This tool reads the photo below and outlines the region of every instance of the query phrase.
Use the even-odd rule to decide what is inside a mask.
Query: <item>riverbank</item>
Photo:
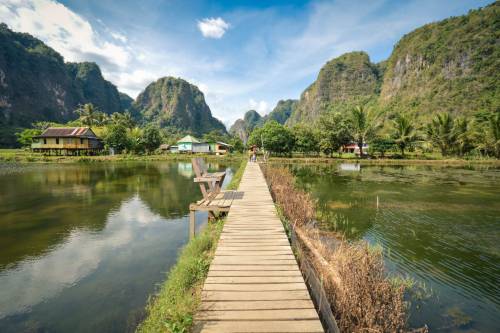
[[[89,163],[110,162],[133,161],[190,161],[193,155],[189,154],[159,154],[143,155],[125,154],[109,155],[87,156],[48,156],[38,153],[34,153],[26,150],[18,149],[0,149],[0,162],[27,163]],[[201,157],[207,161],[237,161],[243,159],[243,154],[237,153],[230,153],[232,154],[222,155],[196,154],[196,157]]]
[[[201,290],[216,249],[217,243],[224,224],[223,219],[213,223],[209,223],[199,235],[188,242],[179,256],[177,263],[168,274],[168,278],[163,284],[157,295],[151,298],[147,307],[147,317],[137,328],[137,332],[143,333],[156,332],[187,332],[193,323],[193,316],[201,300]],[[226,189],[237,189],[246,166],[246,159],[243,159],[241,164]]]
[[[318,157],[272,157],[267,161],[274,163],[290,164],[294,163],[309,164],[320,164],[343,163],[358,163],[364,165],[409,165],[413,164],[424,165],[455,165],[459,166],[474,165],[480,164],[481,165],[487,165],[500,166],[500,160],[498,159],[487,158],[481,159],[442,159],[391,159],[387,158],[381,159],[370,159],[368,158],[362,159],[355,157],[336,158]]]
[[[385,158],[371,159],[369,158],[361,159],[353,154],[343,154],[342,157],[308,156],[280,157],[270,157],[268,162],[289,164],[291,163],[314,164],[347,163],[359,163],[363,165],[405,165],[409,164],[430,165],[455,165],[459,166],[468,165],[489,165],[500,166],[500,160],[491,158],[464,159],[456,158],[446,158],[436,155],[430,155],[423,159],[421,155],[415,156],[409,156],[405,159],[399,158]],[[111,162],[134,161],[190,161],[193,155],[189,154],[158,154],[144,155],[124,154],[110,155],[88,156],[46,156],[42,154],[20,149],[0,149],[0,162],[13,163],[88,163]],[[208,161],[236,161],[248,157],[244,154],[238,153],[232,153],[225,155],[196,154],[196,157],[201,157]]]

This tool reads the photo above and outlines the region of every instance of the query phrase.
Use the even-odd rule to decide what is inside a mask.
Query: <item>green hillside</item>
[[[178,130],[191,132],[196,135],[201,135],[215,130],[226,133],[225,126],[218,120],[212,116],[211,111],[205,101],[203,93],[194,85],[180,78],[164,77],[148,85],[145,90],[141,92],[132,106],[141,116],[144,122],[154,123],[163,128],[174,128]]]
[[[290,125],[317,120],[321,114],[329,110],[345,111],[358,104],[364,104],[381,109],[387,113],[398,112],[406,112],[418,117],[427,118],[441,111],[448,111],[455,115],[471,116],[480,111],[500,110],[500,83],[498,71],[500,67],[500,1],[484,8],[471,11],[464,16],[450,18],[423,26],[404,36],[396,45],[388,60],[377,64],[371,63],[367,54],[363,52],[350,52],[330,61],[321,69],[316,81],[302,93],[299,103],[286,124]]]
[[[16,145],[14,133],[20,129],[30,127],[33,122],[41,121],[65,122],[77,118],[74,111],[79,104],[92,103],[100,110],[109,114],[122,110],[119,93],[115,86],[103,78],[98,66],[93,63],[65,63],[63,57],[57,52],[29,34],[13,32],[4,24],[0,24],[0,147]]]

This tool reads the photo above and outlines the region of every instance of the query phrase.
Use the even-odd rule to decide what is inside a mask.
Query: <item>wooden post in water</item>
[[[376,205],[378,211],[379,208],[379,197],[377,194]]]
[[[195,212],[194,210],[190,210],[189,227],[189,238],[190,240],[194,238],[195,236]]]

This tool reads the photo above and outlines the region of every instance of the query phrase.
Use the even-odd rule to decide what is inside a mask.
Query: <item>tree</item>
[[[112,125],[108,127],[107,133],[104,139],[105,144],[109,147],[116,149],[119,153],[125,150],[130,148],[131,144],[129,138],[127,134],[127,130],[125,126],[121,124],[115,124],[117,125]]]
[[[443,156],[447,156],[455,144],[455,133],[453,129],[453,119],[449,113],[442,113],[436,115],[427,126],[426,129],[427,139],[439,148]]]
[[[228,138],[226,134],[219,130],[213,130],[203,135],[202,140],[206,142],[215,142],[220,141],[222,142],[227,141]]]
[[[376,152],[380,153],[381,157],[384,157],[386,152],[394,148],[395,144],[394,140],[387,138],[377,137],[370,142],[370,149],[372,152]]]
[[[349,120],[338,112],[329,112],[321,117],[319,121],[319,127],[321,139],[320,140],[320,149],[326,154],[330,155],[336,151],[340,151],[341,147],[351,142],[352,138]]]
[[[458,117],[460,118],[455,119],[454,123],[453,132],[453,136],[455,139],[455,143],[456,151],[459,156],[462,156],[473,149],[472,138],[472,131],[471,126],[469,120],[463,117]]]
[[[363,145],[369,140],[375,137],[376,134],[381,125],[379,121],[379,115],[372,110],[374,109],[367,109],[363,106],[357,106],[352,109],[351,114],[351,123],[354,140],[358,146],[360,152],[360,156],[363,157]]]
[[[263,127],[256,127],[258,128],[254,128],[252,132],[250,134],[247,141],[247,147],[256,146],[260,148],[262,148],[263,131]]]
[[[403,157],[404,157],[406,148],[414,143],[418,139],[415,128],[412,123],[409,117],[405,115],[401,114],[397,114],[392,122],[393,128],[393,132],[391,136],[394,140],[394,142],[399,148]]]
[[[133,129],[135,125],[135,122],[132,117],[130,112],[121,113],[117,112],[115,112],[111,115],[110,119],[113,124],[123,124],[126,128],[131,129]]]
[[[90,127],[99,122],[100,118],[96,109],[91,103],[87,103],[77,109],[76,112],[79,116],[79,120],[81,123]]]
[[[300,124],[293,127],[292,131],[294,140],[294,150],[300,152],[304,153],[304,154],[313,152],[318,154],[320,150],[319,138],[317,133],[314,129],[310,127],[305,125]]]
[[[492,113],[488,116],[488,120],[486,133],[487,148],[493,153],[495,157],[500,158],[500,110]]]
[[[150,125],[145,128],[143,133],[143,137],[142,139],[144,146],[149,153],[157,149],[160,145],[162,141],[162,137],[161,137],[159,129],[157,127]]]
[[[33,137],[41,134],[42,131],[38,129],[25,129],[21,132],[16,133],[17,139],[18,142],[24,147],[30,147],[33,141]]]
[[[247,143],[249,145],[257,145],[258,147],[262,147],[272,153],[282,154],[291,152],[293,147],[293,137],[289,129],[275,121],[268,121],[263,127],[257,128],[253,130]]]
[[[232,146],[232,150],[238,152],[242,153],[245,149],[245,147],[242,140],[238,137],[236,136],[234,136],[229,139],[229,144],[233,145]]]
[[[144,150],[143,133],[142,129],[138,127],[134,127],[134,128],[128,130],[128,136],[129,146],[130,150],[137,154],[143,152]],[[124,124],[120,124],[118,125],[124,126]]]

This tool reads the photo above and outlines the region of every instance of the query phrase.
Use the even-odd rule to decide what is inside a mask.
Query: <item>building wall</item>
[[[192,150],[192,143],[179,143],[177,144],[178,146],[178,151],[187,151],[191,152]]]
[[[192,149],[193,152],[196,153],[208,153],[210,152],[210,148],[209,144],[205,143],[195,143],[197,144],[193,144]]]
[[[91,139],[85,138],[39,138],[37,142],[33,142],[32,148],[37,149],[97,149],[101,146],[98,140]]]

